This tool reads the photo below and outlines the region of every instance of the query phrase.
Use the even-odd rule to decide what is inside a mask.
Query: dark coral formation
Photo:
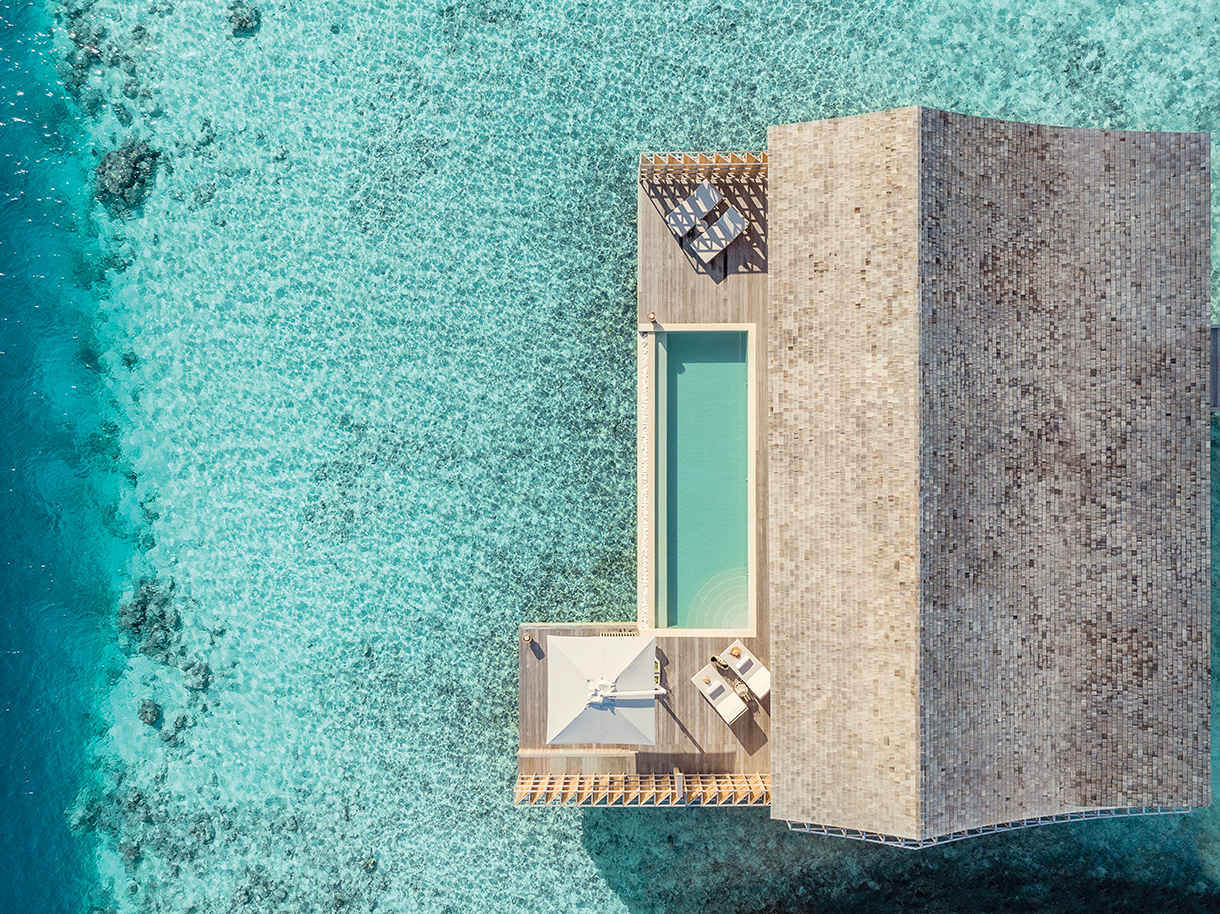
[[[140,581],[133,600],[120,606],[118,622],[120,630],[126,634],[128,643],[157,663],[176,667],[182,671],[182,684],[191,691],[206,692],[211,685],[213,674],[211,667],[204,661],[188,658],[181,634],[181,615],[176,605],[183,597],[178,595],[173,580],[164,585],[155,579],[145,578]],[[163,727],[162,738],[172,741],[186,726],[186,717],[176,719],[173,728]],[[155,713],[153,720],[158,720],[162,709],[152,701],[147,699],[139,710],[141,719],[150,724],[144,715]]]
[[[59,69],[65,88],[77,101],[86,112],[91,114],[96,112],[101,103],[100,95],[88,87],[89,76],[93,68],[101,62],[102,52],[98,44],[106,35],[105,29],[97,29],[82,16],[71,20],[67,36],[73,41],[74,49],[61,62]]]
[[[159,734],[161,739],[172,747],[177,747],[182,745],[182,734],[188,724],[188,717],[184,714],[179,714],[174,719],[172,725],[168,725],[162,726]]]
[[[65,89],[88,116],[99,116],[105,109],[108,100],[119,123],[126,125],[133,114],[128,109],[113,107],[117,99],[117,85],[113,83],[108,88],[95,85],[95,77],[102,76],[104,87],[106,70],[115,71],[123,82],[122,93],[128,99],[151,102],[152,92],[138,82],[136,58],[141,54],[149,32],[145,26],[136,24],[128,34],[112,33],[94,17],[91,0],[64,0],[55,11],[56,18],[61,22],[72,45],[56,64]]]
[[[214,197],[217,190],[217,186],[215,182],[209,182],[195,187],[193,195],[193,209],[197,209],[209,203]]]
[[[211,681],[211,670],[208,664],[200,661],[186,663],[182,668],[183,676],[183,685],[188,689],[198,691],[206,691]]]
[[[147,725],[153,727],[159,726],[162,716],[162,708],[158,703],[150,699],[145,699],[141,703],[138,713],[140,720]]]
[[[244,0],[235,0],[229,6],[229,23],[233,37],[248,37],[254,35],[261,26],[261,13],[259,9]]]
[[[140,849],[139,844],[134,841],[125,838],[119,841],[118,848],[121,856],[128,870],[134,869],[140,859]]]
[[[157,662],[169,664],[182,652],[181,639],[179,634],[180,616],[174,604],[174,585],[172,581],[164,586],[155,580],[146,578],[141,580],[133,600],[121,606],[119,612],[119,627],[128,634],[132,643],[139,642],[139,650]]]
[[[143,202],[154,174],[157,160],[162,154],[143,141],[130,137],[119,148],[108,153],[103,157],[96,170],[96,195],[112,212],[118,213],[137,207]]]

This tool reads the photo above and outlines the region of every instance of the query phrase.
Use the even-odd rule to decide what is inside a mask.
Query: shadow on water
[[[770,821],[766,810],[658,809],[589,809],[582,816],[584,846],[611,888],[634,914],[851,911],[866,914],[895,912],[960,912],[964,914],[1080,911],[1199,912],[1220,910],[1220,885],[1209,873],[1196,848],[1201,816],[1078,823],[1024,830],[914,851],[788,832],[781,823]]]

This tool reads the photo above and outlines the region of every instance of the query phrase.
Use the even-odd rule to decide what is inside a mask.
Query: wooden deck
[[[657,656],[661,663],[662,684],[670,693],[657,701],[656,745],[651,747],[619,747],[570,745],[550,747],[546,746],[547,678],[547,639],[549,635],[598,636],[608,631],[636,629],[630,622],[613,625],[523,625],[519,634],[529,634],[530,640],[519,639],[520,724],[519,775],[577,774],[672,774],[675,768],[685,774],[768,774],[770,770],[770,698],[751,702],[750,710],[729,727],[689,680],[714,654],[724,651],[732,639],[657,635]],[[768,647],[765,638],[742,639],[764,665],[768,664]]]
[[[657,700],[655,746],[546,745],[547,683],[547,640],[549,635],[604,636],[607,631],[638,631],[632,623],[608,625],[525,625],[520,627],[519,648],[520,711],[518,773],[513,802],[523,806],[571,803],[582,805],[770,805],[770,696],[760,702],[751,699],[748,710],[730,727],[691,684],[690,678],[732,639],[657,635],[657,656],[661,663],[662,685],[670,692]],[[764,665],[769,663],[765,638],[742,639]]]
[[[519,631],[520,745],[515,802],[523,804],[561,802],[643,805],[768,805],[770,797],[770,699],[751,703],[748,711],[730,728],[689,681],[712,655],[724,651],[733,637],[686,637],[657,634],[657,654],[662,666],[662,683],[670,693],[658,701],[655,747],[546,746],[547,673],[546,654],[549,634],[595,636],[609,630],[635,629],[634,619],[615,625],[524,625]],[[741,179],[718,177],[713,181],[727,199],[708,218],[714,221],[729,202],[747,217],[749,228],[706,268],[670,232],[663,218],[693,190],[698,180],[640,181],[638,193],[639,321],[644,324],[650,311],[662,323],[754,323],[759,343],[757,381],[756,519],[757,566],[754,570],[757,603],[756,636],[743,641],[759,660],[770,667],[766,525],[767,469],[767,198],[765,177]]]
[[[730,203],[749,221],[746,231],[706,267],[689,251],[689,238],[679,243],[664,222],[664,217],[697,187],[697,180],[657,182],[641,181],[638,188],[638,322],[646,323],[648,313],[655,312],[659,323],[755,322],[764,340],[768,298],[767,265],[767,190],[765,178],[738,180],[718,178],[714,184],[726,197],[707,219],[712,222]]]
[[[726,199],[707,217],[712,221],[730,203],[747,217],[748,228],[706,268],[670,231],[663,218],[696,188],[698,180],[657,182],[641,180],[637,193],[638,243],[638,322],[645,325],[648,313],[656,313],[658,323],[754,323],[756,328],[755,413],[756,420],[755,483],[757,639],[763,646],[762,651],[752,648],[761,660],[769,649],[768,597],[769,587],[769,552],[767,543],[769,374],[767,351],[768,329],[768,194],[764,177],[745,181],[717,178],[713,181]]]

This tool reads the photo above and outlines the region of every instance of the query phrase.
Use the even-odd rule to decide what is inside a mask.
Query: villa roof
[[[1044,127],[911,108],[772,129],[769,134],[770,234],[768,544],[772,667],[772,816],[920,839],[995,823],[1091,808],[1209,805],[1210,477],[1207,393],[1210,242],[1208,136]]]

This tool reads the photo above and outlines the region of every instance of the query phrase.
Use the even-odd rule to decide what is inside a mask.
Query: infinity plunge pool
[[[641,448],[647,447],[647,504],[640,502],[650,521],[640,532],[652,539],[647,571],[644,622],[655,628],[700,631],[747,631],[752,628],[751,569],[753,562],[753,435],[751,331],[748,325],[699,325],[701,329],[673,329],[653,333],[647,356],[649,397],[641,397],[641,418],[651,419]]]

